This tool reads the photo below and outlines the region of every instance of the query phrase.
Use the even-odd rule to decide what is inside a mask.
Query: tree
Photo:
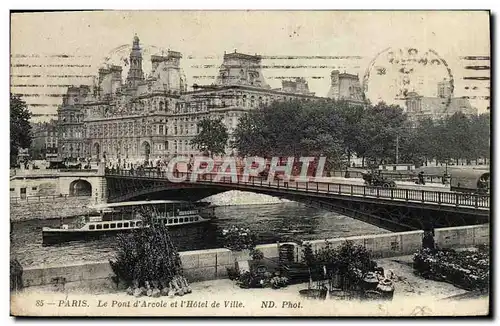
[[[362,130],[360,127],[360,122],[364,113],[364,107],[358,105],[354,106],[350,105],[345,101],[338,101],[336,106],[343,121],[343,127],[342,131],[343,137],[343,144],[346,156],[347,156],[347,163],[350,167],[350,161],[353,153],[357,153],[362,146],[359,142],[362,138]]]
[[[234,138],[232,143],[232,147],[237,149],[240,156],[258,156],[263,157],[269,155],[268,149],[274,148],[271,146],[275,141],[275,136],[269,131],[265,129],[261,123],[261,121],[265,121],[264,113],[261,109],[257,109],[246,114],[241,117],[237,126],[233,134]]]
[[[360,120],[359,129],[356,139],[356,152],[359,157],[367,158],[377,163],[384,161],[395,161],[396,152],[396,144],[398,135],[403,135],[404,127],[407,118],[402,109],[396,105],[388,105],[383,102],[380,102],[374,106],[370,106],[365,109]]]
[[[489,159],[490,155],[490,126],[491,122],[489,113],[483,113],[483,114],[476,116],[471,117],[470,122],[471,122],[470,131],[471,132],[470,139],[473,151],[471,154],[472,158],[476,160],[476,162],[478,158],[485,158]]]
[[[209,155],[211,156],[225,153],[225,151],[229,136],[226,126],[223,124],[221,119],[209,119],[205,118],[197,123],[197,127],[201,130],[191,141],[191,144],[197,147],[199,150],[208,151]]]
[[[302,153],[301,143],[304,130],[307,122],[305,118],[306,114],[304,104],[298,101],[292,101],[288,102],[274,102],[267,107],[258,108],[247,113],[240,121],[234,132],[234,140],[233,145],[241,156],[259,156],[263,157],[280,156],[300,156]]]
[[[345,122],[339,111],[338,102],[334,101],[323,101],[311,106],[307,105],[303,119],[305,124],[301,138],[300,152],[304,155],[317,157],[326,155],[327,159],[325,168],[329,170],[333,168],[341,169],[345,162],[344,134],[343,133]]]
[[[472,145],[470,141],[472,137],[470,129],[470,122],[468,118],[465,114],[458,112],[445,119],[445,124],[446,128],[444,131],[446,142],[442,147],[448,147],[449,157],[455,159],[457,164],[459,159],[464,158],[469,159],[472,151]]]
[[[17,157],[20,148],[29,148],[31,144],[31,126],[29,122],[31,114],[27,107],[26,103],[17,95],[11,94],[10,97],[10,165],[16,165]]]
[[[426,118],[419,121],[418,125],[414,127],[411,125],[406,125],[400,139],[399,145],[400,158],[402,162],[413,163],[418,166],[430,160],[436,157],[439,150],[439,138],[436,132],[436,125],[433,120],[429,118]]]
[[[326,156],[330,164],[335,164],[341,162],[343,157],[342,136],[342,120],[335,108],[335,102],[329,100],[310,102],[299,100],[293,100],[286,102],[275,102],[267,107],[262,107],[248,112],[240,121],[234,133],[234,139],[233,146],[238,150],[239,154],[244,156],[281,157],[289,156],[290,157],[311,156],[315,157]]]

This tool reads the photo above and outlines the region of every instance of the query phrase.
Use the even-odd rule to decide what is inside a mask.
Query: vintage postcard
[[[10,311],[13,316],[469,316],[490,315],[490,91],[490,11],[63,11],[59,12],[11,12],[10,115]]]

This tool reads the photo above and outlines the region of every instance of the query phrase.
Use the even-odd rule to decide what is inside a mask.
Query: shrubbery
[[[145,295],[182,295],[191,291],[186,280],[182,275],[182,266],[179,254],[176,248],[171,241],[168,230],[163,224],[159,223],[146,228],[136,230],[129,234],[119,235],[117,238],[117,247],[115,260],[109,262],[115,275],[115,281],[123,283],[129,287],[127,292],[136,296]]]
[[[489,284],[489,252],[487,247],[482,246],[476,251],[457,251],[450,249],[442,249],[436,250],[422,249],[414,255],[414,268],[417,273],[426,278],[441,281],[445,281],[451,283],[456,286],[469,290],[476,290],[487,291]]]
[[[326,246],[318,250],[313,254],[311,248],[305,244],[303,262],[309,266],[324,267],[326,274],[326,278],[331,279],[338,277],[340,283],[340,287],[345,290],[355,289],[362,280],[365,274],[369,272],[373,272],[377,266],[376,262],[371,259],[371,255],[364,246],[356,245],[350,241],[346,241],[339,246],[334,248],[331,247],[330,243],[326,240]]]

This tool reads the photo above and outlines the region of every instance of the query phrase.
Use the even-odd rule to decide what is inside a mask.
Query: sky
[[[11,14],[11,92],[22,94],[37,119],[48,119],[54,114],[68,85],[92,84],[97,71],[105,62],[120,63],[122,57],[126,57],[134,35],[138,35],[146,52],[143,69],[150,73],[149,54],[169,49],[183,53],[181,65],[186,75],[188,84],[212,84],[225,51],[263,55],[263,75],[272,88],[280,88],[282,78],[305,77],[312,92],[319,96],[326,96],[330,85],[330,72],[334,69],[359,75],[362,82],[367,74],[368,96],[373,102],[381,100],[392,103],[403,84],[402,68],[410,71],[408,88],[425,96],[436,96],[436,82],[453,77],[456,96],[469,96],[473,105],[482,113],[489,107],[490,68],[490,40],[488,12],[480,11],[411,11],[376,12],[370,11],[105,11],[101,12],[68,12]],[[417,50],[415,57],[409,57],[409,48]],[[397,62],[389,63],[390,51]],[[427,57],[429,65],[417,63]],[[431,65],[432,60],[437,58],[441,64]],[[127,77],[125,66],[123,78]],[[122,51],[115,50],[123,45]]]

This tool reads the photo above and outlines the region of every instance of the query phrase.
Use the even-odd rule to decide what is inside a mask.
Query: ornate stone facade
[[[85,113],[84,104],[90,93],[90,86],[83,85],[78,87],[77,86],[69,87],[66,94],[63,97],[63,101],[62,105],[58,110],[57,130],[58,134],[58,153],[62,159],[75,160],[78,158],[85,157],[89,154],[85,145],[86,129],[84,123],[84,115]]]
[[[364,95],[359,78],[359,76],[347,73],[341,73],[337,70],[333,70],[330,75],[331,81],[331,85],[327,97],[332,98],[336,100],[347,100],[355,102],[363,103],[365,99],[364,100]]]
[[[187,91],[186,79],[180,65],[182,55],[178,52],[170,51],[165,55],[151,55],[152,73],[146,79],[142,70],[142,59],[139,38],[135,36],[130,57],[130,68],[124,84],[121,78],[122,68],[118,66],[108,66],[99,70],[98,84],[91,93],[85,86],[68,89],[67,99],[59,110],[60,120],[62,138],[60,144],[63,149],[60,153],[65,158],[75,154],[75,146],[80,146],[80,158],[102,159],[132,162],[138,162],[177,155],[187,155],[200,153],[189,142],[198,133],[197,122],[206,117],[222,119],[230,133],[235,129],[239,118],[247,111],[275,101],[285,101],[297,98],[309,101],[320,99],[311,93],[305,80],[284,81],[282,89],[271,89],[265,80],[261,70],[261,56],[236,53],[225,54],[215,83],[207,86],[193,85],[193,91]],[[70,127],[68,117],[73,114],[75,121]],[[73,94],[78,94],[76,102],[73,98]],[[73,144],[73,152],[67,148]],[[228,154],[233,151],[228,147]]]
[[[53,158],[57,158],[58,146],[58,139],[57,124],[55,120],[52,120],[48,122],[37,123],[32,125],[32,141],[30,150],[30,154],[31,158],[36,159],[44,159],[49,160]]]

